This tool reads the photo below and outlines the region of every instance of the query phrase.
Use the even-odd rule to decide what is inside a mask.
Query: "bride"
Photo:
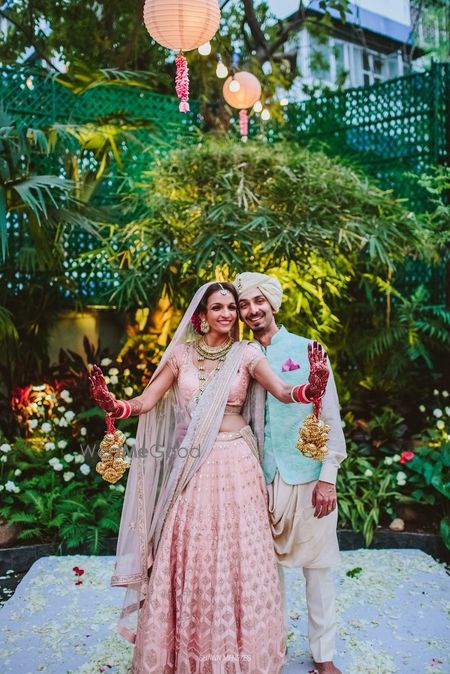
[[[90,376],[91,394],[99,406],[116,419],[139,414],[135,454],[131,462],[119,533],[116,562],[111,584],[128,588],[117,630],[135,646],[131,672],[137,674],[279,674],[286,649],[282,598],[267,509],[267,494],[256,441],[264,430],[264,388],[285,403],[311,400],[323,393],[326,355],[313,349],[309,384],[291,388],[274,374],[257,344],[238,340],[237,293],[232,283],[213,283],[204,284],[194,296],[154,375],[142,394],[128,401],[118,400],[109,392],[101,370],[94,365]]]

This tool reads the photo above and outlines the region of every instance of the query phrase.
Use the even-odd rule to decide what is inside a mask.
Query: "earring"
[[[206,319],[203,319],[200,324],[200,331],[204,334],[208,333],[210,331],[210,327],[208,321],[207,323]]]

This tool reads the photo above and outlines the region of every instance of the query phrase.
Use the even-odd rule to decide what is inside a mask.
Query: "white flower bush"
[[[72,397],[69,391],[65,390],[64,390],[60,392],[60,398],[65,402],[69,404],[74,401],[73,400]]]
[[[406,483],[407,479],[407,475],[403,471],[399,471],[396,476],[397,484],[400,486],[404,486]]]
[[[98,446],[105,431],[103,414],[97,409],[95,414],[87,413],[96,405],[90,400],[87,388],[80,394],[80,381],[85,387],[85,382],[81,379],[74,391],[62,387],[56,379],[53,385],[48,383],[23,388],[17,398],[20,411],[18,418],[23,419],[21,433],[13,440],[0,434],[0,518],[19,517],[20,526],[26,535],[27,530],[33,530],[33,537],[40,537],[43,541],[57,539],[63,528],[59,523],[64,520],[66,531],[73,530],[72,510],[66,504],[77,500],[80,504],[80,512],[86,508],[82,524],[76,527],[79,534],[79,541],[97,541],[97,535],[86,536],[87,526],[100,532],[100,537],[115,535],[114,520],[119,524],[125,486],[119,483],[110,491],[109,486],[94,469],[98,459]],[[102,367],[111,366],[108,375],[113,385],[119,387],[114,392],[117,397],[130,397],[138,393],[131,384],[129,367],[121,376],[122,368],[108,359],[103,359]],[[119,423],[128,438],[133,434],[128,430],[136,420],[131,419]],[[46,508],[48,503],[48,512],[43,518],[38,509]],[[30,513],[36,518],[31,522]],[[128,444],[136,442],[133,437]]]
[[[55,469],[53,470],[59,471],[63,469],[63,464],[59,458],[57,457],[53,457],[53,458],[49,460],[49,464]]]
[[[21,490],[20,489],[13,481],[9,480],[8,480],[4,486],[5,490],[11,492],[17,493]]]

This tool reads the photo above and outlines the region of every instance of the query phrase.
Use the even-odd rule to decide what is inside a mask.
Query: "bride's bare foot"
[[[319,674],[342,674],[341,670],[336,667],[332,661],[328,661],[320,663],[314,663],[315,668]]]

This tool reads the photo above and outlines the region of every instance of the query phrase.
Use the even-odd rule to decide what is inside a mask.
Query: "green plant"
[[[375,530],[383,513],[387,513],[392,517],[394,513],[394,502],[402,496],[397,489],[396,473],[388,464],[378,461],[373,457],[359,455],[357,444],[350,442],[348,446],[348,456],[338,472],[337,485],[339,516],[340,525],[344,527],[349,526],[355,531],[362,532],[366,546],[370,546],[373,540]]]
[[[450,549],[450,440],[438,440],[435,433],[430,431],[420,439],[424,444],[416,445],[414,451],[414,457],[408,464],[408,469],[412,471],[413,475],[409,477],[410,493],[412,501],[432,505],[435,509],[437,515],[440,519],[440,532],[446,546]]]
[[[440,522],[440,533],[445,544],[450,550],[450,439],[448,423],[450,415],[449,395],[446,390],[441,391],[434,389],[434,405],[427,407],[421,403],[419,410],[423,415],[427,428],[415,438],[411,460],[404,463],[408,471],[408,486],[405,501],[420,503],[432,506],[437,518]]]
[[[367,420],[358,416],[351,410],[344,415],[346,436],[358,445],[358,450],[361,454],[366,456],[373,455],[378,456],[387,454],[390,455],[403,451],[407,446],[407,441],[406,437],[408,428],[403,417],[390,407],[383,407]]]
[[[0,514],[10,524],[20,525],[19,539],[46,542],[61,543],[70,549],[85,542],[93,553],[99,552],[106,537],[114,535],[118,530],[122,502],[121,489],[110,490],[98,475],[92,472],[83,453],[66,449],[52,450],[40,449],[20,437],[11,444],[3,443],[0,448],[1,460],[1,482],[2,502]]]

